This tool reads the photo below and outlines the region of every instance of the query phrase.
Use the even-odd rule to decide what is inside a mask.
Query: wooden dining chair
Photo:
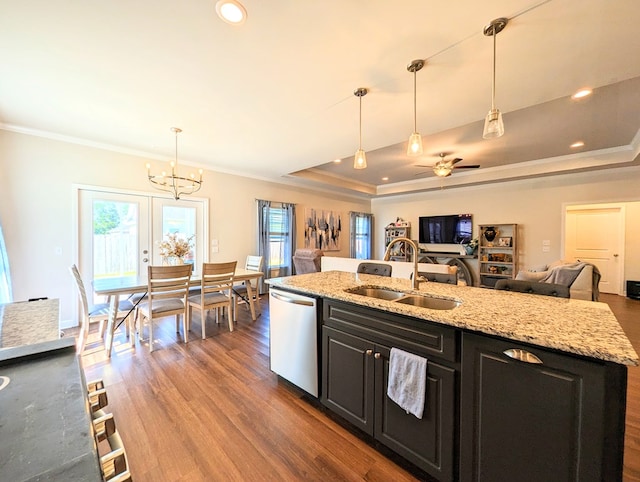
[[[236,313],[237,306],[242,303],[246,303],[248,294],[246,284],[251,283],[254,301],[256,301],[255,305],[258,313],[261,313],[259,301],[260,282],[257,280],[248,280],[240,284],[233,287],[234,308],[233,313],[234,322],[237,318]],[[245,262],[245,269],[258,272],[262,272],[264,268],[264,256],[248,255]]]
[[[232,305],[233,299],[232,290],[235,271],[237,263],[235,260],[231,262],[217,263],[204,263],[202,268],[201,289],[200,294],[189,296],[188,303],[189,310],[188,314],[189,324],[190,325],[193,308],[200,310],[201,316],[201,321],[202,339],[205,339],[206,314],[209,310],[216,309],[216,322],[219,323],[219,309],[227,307],[227,315],[230,331],[234,330],[232,311]]]
[[[138,304],[136,322],[138,332],[142,334],[143,323],[146,319],[149,327],[149,343],[150,351],[153,351],[153,321],[158,318],[175,315],[176,319],[176,332],[179,332],[179,322],[182,315],[184,338],[184,342],[188,343],[188,333],[189,329],[187,312],[188,306],[187,302],[192,264],[170,266],[148,266],[148,276],[147,299]]]
[[[103,338],[105,333],[105,324],[108,320],[109,308],[109,303],[102,303],[94,305],[89,305],[84,284],[82,278],[76,265],[74,263],[69,269],[74,279],[80,300],[81,306],[81,312],[80,329],[76,345],[77,349],[77,353],[81,354],[84,350],[88,337],[90,323],[95,322],[100,322],[99,329],[100,337]],[[117,307],[116,319],[121,319],[126,316],[133,310],[134,306],[132,302],[128,300],[120,300]],[[130,325],[128,319],[125,326],[128,335],[130,332]],[[112,329],[116,330],[114,325]],[[132,316],[126,318],[134,318]]]

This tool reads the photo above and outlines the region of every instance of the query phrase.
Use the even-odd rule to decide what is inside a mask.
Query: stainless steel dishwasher
[[[277,374],[315,397],[319,396],[318,377],[318,314],[319,300],[309,297],[271,287],[269,296],[270,328],[270,369]]]

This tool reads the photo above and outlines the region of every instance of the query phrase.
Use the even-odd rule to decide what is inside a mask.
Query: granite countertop
[[[5,348],[31,344],[58,339],[60,335],[59,322],[59,299],[46,299],[37,301],[0,304],[0,349]]]
[[[329,271],[265,280],[270,285],[311,295],[349,302],[359,305],[431,321],[456,328],[474,331],[570,353],[625,365],[638,366],[638,356],[608,305],[604,303],[552,297],[431,282],[421,283],[420,291],[412,290],[411,280],[335,271]],[[434,310],[348,293],[344,291],[358,286],[372,286],[459,300],[461,305],[451,310]]]

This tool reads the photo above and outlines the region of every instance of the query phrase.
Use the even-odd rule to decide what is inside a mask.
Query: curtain
[[[0,303],[7,303],[13,301],[12,295],[10,274],[8,257],[1,226],[0,227]]]
[[[295,250],[295,235],[296,231],[295,220],[295,205],[290,203],[283,203],[264,200],[257,200],[258,208],[258,247],[259,255],[263,256],[265,265],[265,279],[282,276],[290,276],[293,272],[293,254]]]
[[[358,259],[371,259],[373,250],[373,215],[368,213],[350,212],[350,257]]]

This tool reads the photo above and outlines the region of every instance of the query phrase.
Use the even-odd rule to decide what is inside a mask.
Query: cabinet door
[[[460,473],[462,481],[587,481],[620,480],[622,454],[615,454],[607,461],[606,451],[621,451],[621,437],[606,433],[611,429],[624,433],[624,424],[620,430],[614,418],[607,419],[605,408],[613,413],[625,409],[606,402],[605,381],[606,365],[501,340],[463,334],[463,349],[461,391],[461,452]],[[511,358],[503,352],[512,349],[522,349],[537,356],[543,364],[528,363]]]
[[[373,436],[374,382],[373,344],[366,340],[328,327],[323,325],[322,332],[323,372],[322,403],[336,413],[367,433]]]
[[[443,366],[430,360],[428,361],[427,376],[427,390],[423,418],[419,419],[401,408],[387,396],[390,350],[377,344],[374,353],[382,356],[375,358],[376,384],[375,437],[390,448],[441,481],[454,480],[454,476],[456,411],[455,369]]]

